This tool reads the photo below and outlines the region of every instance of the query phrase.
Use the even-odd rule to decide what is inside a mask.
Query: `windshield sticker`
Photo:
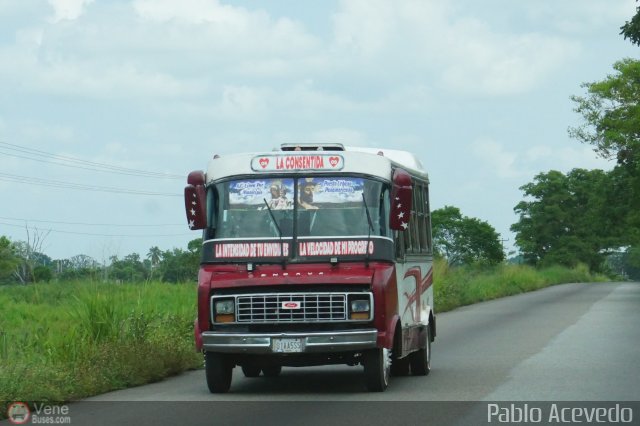
[[[331,241],[309,242],[299,242],[298,249],[300,256],[333,256],[356,255],[363,255],[369,253],[371,256],[374,252],[374,245],[373,241],[361,240],[347,240],[345,241]]]
[[[293,208],[293,202],[292,198],[293,192],[293,179],[261,179],[257,180],[251,180],[232,182],[229,183],[229,203],[232,208],[255,207],[264,207],[265,198],[270,208],[276,210],[285,210]]]
[[[362,195],[364,188],[364,181],[360,178],[326,178],[312,179],[308,178],[299,181],[300,200],[300,204],[304,206],[305,204],[312,205],[313,203],[330,204],[340,204],[344,206],[349,204],[362,205]]]
[[[251,166],[254,171],[259,172],[267,172],[278,171],[283,172],[290,171],[313,170],[333,170],[331,171],[341,170],[344,166],[344,160],[341,155],[333,154],[290,154],[288,155],[266,155],[254,157],[251,161]]]
[[[253,258],[276,257],[289,256],[289,243],[259,243],[222,243],[214,245],[215,258]]]

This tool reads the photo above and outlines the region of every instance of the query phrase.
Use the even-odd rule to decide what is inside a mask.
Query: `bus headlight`
[[[215,301],[214,306],[214,316],[215,322],[227,323],[228,322],[235,322],[235,299],[222,299]]]
[[[371,317],[371,303],[369,298],[365,299],[357,298],[359,299],[352,299],[350,302],[350,313],[349,318],[352,320],[369,320]]]
[[[369,312],[370,310],[370,302],[367,298],[366,300],[352,300],[351,303],[351,312],[354,313]]]

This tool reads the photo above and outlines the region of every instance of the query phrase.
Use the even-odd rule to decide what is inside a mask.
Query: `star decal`
[[[399,209],[403,206],[402,205],[400,202],[397,206],[398,210]]]
[[[189,225],[188,225],[190,229],[194,229],[193,228],[195,225],[194,220],[190,220],[189,223]]]
[[[404,230],[406,230],[408,227],[408,223],[404,222],[402,222],[401,225]]]
[[[195,216],[196,215],[196,211],[192,208],[190,211],[192,216]]]
[[[400,219],[404,217],[404,212],[400,212],[398,215],[398,219]]]

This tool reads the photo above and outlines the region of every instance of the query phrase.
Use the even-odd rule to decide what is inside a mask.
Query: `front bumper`
[[[246,354],[282,354],[272,350],[272,339],[302,339],[302,353],[312,353],[343,352],[375,348],[377,341],[377,329],[372,329],[358,330],[323,332],[283,333],[225,333],[206,331],[201,334],[203,343],[202,348],[206,351]]]

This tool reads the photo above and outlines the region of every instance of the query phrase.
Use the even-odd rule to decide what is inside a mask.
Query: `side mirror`
[[[203,171],[193,171],[188,176],[188,183],[185,188],[184,193],[185,208],[188,225],[191,230],[197,230],[206,228],[206,196],[204,182],[205,184],[205,176]]]
[[[395,169],[392,180],[392,188],[391,192],[389,225],[392,230],[406,230],[408,226],[410,218],[410,214],[412,206],[412,195],[411,176],[405,170],[399,169]]]

